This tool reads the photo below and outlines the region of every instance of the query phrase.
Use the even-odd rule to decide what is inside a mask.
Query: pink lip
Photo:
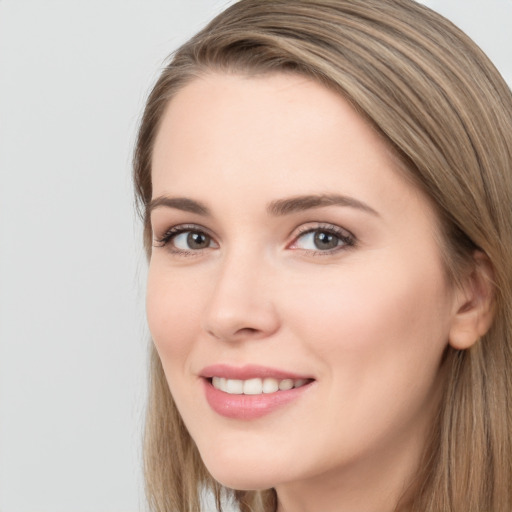
[[[279,380],[288,379],[309,379],[292,373],[265,367],[251,365],[238,368],[226,365],[213,365],[205,368],[200,372],[204,386],[206,399],[211,408],[219,415],[229,418],[243,420],[253,420],[271,413],[297,399],[311,388],[312,381],[303,386],[284,391],[258,395],[236,395],[223,392],[213,387],[210,378],[214,376],[235,379],[245,380],[253,378],[260,378],[271,377]]]
[[[201,370],[200,376],[208,379],[214,377],[214,376],[232,379],[247,380],[253,378],[263,378],[270,377],[278,380],[289,379],[308,379],[312,377],[297,374],[272,368],[255,365],[246,365],[242,367],[236,367],[224,364],[217,364],[215,365],[208,366]]]

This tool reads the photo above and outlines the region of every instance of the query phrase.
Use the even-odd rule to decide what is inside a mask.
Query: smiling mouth
[[[269,377],[265,378],[255,378],[244,380],[234,379],[230,379],[222,377],[214,377],[209,380],[214,388],[223,392],[234,395],[258,395],[274,393],[281,391],[287,391],[296,388],[302,387],[312,382],[312,379],[277,379]]]

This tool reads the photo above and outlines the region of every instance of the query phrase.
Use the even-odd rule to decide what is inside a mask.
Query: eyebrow
[[[159,196],[150,202],[147,208],[147,213],[148,215],[156,208],[163,206],[180,210],[204,216],[211,216],[210,210],[203,204],[197,201],[188,198],[180,197]]]
[[[298,196],[286,199],[276,200],[268,204],[267,211],[274,216],[282,216],[305,210],[329,206],[342,206],[355,208],[379,217],[378,212],[365,203],[359,200],[349,196],[334,194],[324,194],[322,195],[308,195]]]
[[[334,194],[323,194],[319,195],[305,195],[271,201],[267,206],[267,212],[273,216],[285,216],[294,213],[311,209],[329,206],[339,206],[350,207],[358,209],[376,216],[379,216],[378,212],[365,203],[359,200],[349,196]],[[211,212],[207,206],[200,202],[189,198],[181,197],[177,197],[159,196],[151,201],[148,206],[147,211],[148,216],[155,209],[162,206],[176,209],[204,216],[211,216]]]

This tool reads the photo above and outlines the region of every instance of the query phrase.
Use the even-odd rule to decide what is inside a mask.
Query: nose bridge
[[[245,250],[237,250],[226,254],[219,264],[218,272],[216,276],[213,290],[204,313],[204,329],[211,335],[222,340],[235,340],[250,337],[263,337],[271,335],[278,327],[278,318],[269,283],[271,279],[271,269],[268,261],[260,254],[255,251]]]

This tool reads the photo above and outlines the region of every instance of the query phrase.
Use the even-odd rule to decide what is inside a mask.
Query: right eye
[[[185,231],[180,233],[173,236],[170,240],[174,247],[180,250],[199,250],[204,249],[210,247],[212,240],[210,236],[204,233],[197,231]]]
[[[210,248],[216,248],[217,245],[211,236],[204,231],[196,228],[184,226],[177,226],[170,229],[159,239],[155,241],[155,247],[161,247],[168,246],[172,252],[180,254],[186,254]]]

